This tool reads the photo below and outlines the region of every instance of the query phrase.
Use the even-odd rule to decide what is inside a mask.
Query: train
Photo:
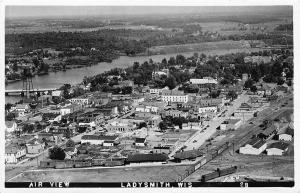
[[[64,160],[56,160],[40,161],[40,163],[39,167],[42,168],[65,169],[68,168],[81,168],[90,167],[103,166],[107,167],[120,166],[124,166],[125,164],[125,159],[123,158],[113,158],[111,159],[84,159]]]
[[[206,182],[213,179],[227,175],[235,173],[237,170],[237,166],[233,166],[233,167],[226,168],[221,170],[222,169],[217,168],[217,170],[207,174],[201,176],[201,177],[200,181],[202,182]]]

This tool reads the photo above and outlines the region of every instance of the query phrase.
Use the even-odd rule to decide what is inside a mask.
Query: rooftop
[[[117,136],[108,136],[94,135],[85,135],[80,138],[83,140],[116,140],[117,138]]]
[[[134,154],[132,155],[128,155],[127,161],[130,162],[134,163],[137,162],[160,162],[165,161],[167,160],[167,156],[163,154]]]
[[[263,139],[257,138],[256,137],[252,139],[246,144],[252,145],[251,146],[258,149],[259,148],[266,143],[264,142],[266,141],[261,140]]]
[[[175,154],[174,158],[182,160],[187,159],[192,159],[203,155],[203,153],[201,151],[197,150],[188,150],[190,151],[186,151],[180,152]]]
[[[277,142],[270,144],[268,148],[266,149],[276,148],[277,149],[286,150],[288,148],[289,144],[282,142]]]

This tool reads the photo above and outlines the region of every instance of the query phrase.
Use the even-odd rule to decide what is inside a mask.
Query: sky
[[[228,6],[218,7],[190,6],[188,7],[176,6],[171,7],[163,6],[113,6],[6,6],[5,11],[6,18],[17,17],[31,17],[62,16],[86,16],[109,15],[124,15],[147,14],[162,14],[195,13],[211,13],[224,12],[239,13],[268,12],[272,11],[279,12],[290,12],[292,9],[292,7],[282,6],[268,6],[270,7],[262,6],[246,6],[240,7]]]

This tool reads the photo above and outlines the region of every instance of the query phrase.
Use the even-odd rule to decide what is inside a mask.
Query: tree
[[[283,85],[285,83],[284,79],[280,78],[278,78],[277,85]]]
[[[251,88],[252,87],[254,83],[252,79],[248,79],[250,80],[245,81],[244,87],[247,88]]]
[[[227,94],[227,98],[230,98],[232,100],[236,99],[238,96],[236,92],[232,90],[230,90]]]
[[[170,57],[168,63],[170,65],[175,65],[176,63],[176,61],[174,57]]]
[[[211,98],[215,98],[219,97],[219,96],[221,92],[222,91],[219,90],[215,91],[210,92],[210,94],[209,94]]]
[[[163,121],[158,124],[160,125],[158,125],[161,131],[167,130],[168,128],[167,124]]]
[[[253,84],[250,88],[250,91],[254,93],[256,93],[257,89],[258,88],[254,85]]]
[[[22,129],[23,132],[26,133],[32,133],[35,129],[34,125],[32,124],[25,124]]]
[[[10,103],[6,103],[5,105],[5,109],[6,111],[10,110],[13,105]]]
[[[53,159],[56,160],[64,160],[66,155],[65,154],[64,150],[61,148],[57,146],[54,147],[50,149],[49,150],[49,158],[53,160]]]
[[[165,86],[168,86],[171,90],[175,88],[177,85],[176,79],[172,76],[170,76],[170,77],[166,79],[165,84]]]

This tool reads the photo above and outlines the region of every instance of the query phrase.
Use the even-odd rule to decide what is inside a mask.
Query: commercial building
[[[233,130],[231,129],[236,130],[242,123],[243,122],[239,119],[226,119],[225,121],[221,123],[220,128],[220,130]]]
[[[184,93],[183,91],[175,90],[166,90],[162,91],[162,100],[165,102],[172,102],[170,103],[176,102],[180,102],[187,103],[189,99],[189,95]]]
[[[265,141],[261,139],[257,138],[254,138],[252,139],[247,143],[243,146],[239,148],[239,153],[244,154],[258,155],[264,151],[267,147],[267,145]]]
[[[10,145],[6,147],[5,148],[5,163],[10,163],[14,164],[17,163],[23,159],[26,155],[26,148],[25,146],[21,146],[13,144],[11,145]]]
[[[110,136],[94,135],[85,135],[81,137],[81,144],[85,143],[89,143],[93,145],[101,145],[105,142],[103,141],[111,141],[116,142],[118,140],[118,136]]]

